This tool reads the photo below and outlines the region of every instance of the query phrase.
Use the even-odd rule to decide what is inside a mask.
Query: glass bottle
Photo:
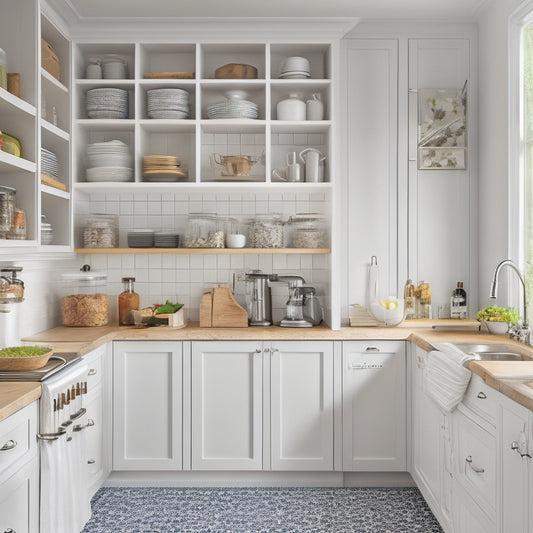
[[[458,319],[467,319],[467,297],[466,292],[463,287],[463,282],[457,282],[457,286],[454,290],[452,294],[450,306],[451,314],[451,318]]]
[[[418,286],[415,291],[416,303],[416,318],[423,319],[432,319],[431,292],[429,283],[421,280]]]
[[[132,311],[139,309],[139,295],[134,292],[134,287],[135,277],[123,277],[122,281],[124,284],[124,291],[118,296],[119,316],[119,325],[133,325],[134,321]]]
[[[404,289],[405,319],[414,319],[416,316],[416,309],[415,302],[416,304],[415,291],[415,287],[411,279],[407,279]]]

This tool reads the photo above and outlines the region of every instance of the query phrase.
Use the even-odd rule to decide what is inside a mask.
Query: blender
[[[234,285],[236,280],[245,282],[246,292],[246,305],[249,317],[248,322],[250,326],[271,326],[272,324],[270,287],[268,283],[270,275],[258,270],[244,273],[244,278],[241,275],[234,277]]]

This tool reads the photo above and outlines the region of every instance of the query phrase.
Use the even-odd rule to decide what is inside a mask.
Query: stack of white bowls
[[[293,57],[289,57],[283,62],[280,73],[279,77],[285,79],[304,79],[310,77],[310,64],[308,59],[302,57],[294,56]]]
[[[104,119],[108,118],[115,119],[124,119],[128,118],[128,91],[123,89],[115,88],[96,88],[87,90],[86,101],[87,116],[92,119]]]
[[[87,156],[88,166],[85,179],[89,182],[118,181],[116,182],[130,181],[133,177],[132,159],[128,145],[119,140],[114,140],[105,142],[97,142],[89,145],[87,149]]]
[[[151,89],[147,91],[147,114],[149,118],[158,119],[188,119],[190,115],[189,98],[189,93],[185,90],[177,88],[159,88],[155,89]]]

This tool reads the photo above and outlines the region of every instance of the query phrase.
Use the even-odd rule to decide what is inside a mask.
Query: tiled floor
[[[320,532],[329,533],[442,533],[441,529],[419,492],[416,488],[387,488],[381,489],[363,488],[103,488],[98,491],[92,502],[93,514],[82,533],[165,533],[169,532],[264,533]]]

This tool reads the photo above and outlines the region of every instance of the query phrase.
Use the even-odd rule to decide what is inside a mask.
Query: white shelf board
[[[322,133],[326,132],[330,129],[332,124],[330,120],[314,121],[284,121],[272,120],[270,123],[272,133]]]
[[[15,156],[11,154],[6,152],[0,151],[0,172],[27,171],[25,172],[36,173],[36,164],[23,158]]]
[[[76,122],[78,126],[83,128],[90,129],[96,128],[100,130],[107,130],[111,131],[122,130],[133,130],[135,123],[135,119],[78,119]]]
[[[0,87],[0,116],[6,114],[10,114],[14,111],[21,111],[31,116],[36,117],[36,107],[30,104],[18,97],[10,93],[6,90]]]
[[[41,184],[41,192],[49,195],[68,200],[71,198],[70,192],[61,190],[47,185]]]
[[[66,141],[70,141],[70,134],[44,119],[41,119],[41,127],[50,133]]]
[[[143,129],[149,132],[153,132],[157,133],[161,132],[176,133],[176,132],[183,133],[188,133],[195,134],[196,122],[194,119],[142,119],[137,122]]]
[[[43,82],[49,84],[68,95],[69,89],[65,85],[58,80],[47,71],[43,68],[41,68],[41,77]]]
[[[203,119],[200,121],[202,128],[202,130],[207,133],[262,133],[265,131],[266,121],[257,119]]]

